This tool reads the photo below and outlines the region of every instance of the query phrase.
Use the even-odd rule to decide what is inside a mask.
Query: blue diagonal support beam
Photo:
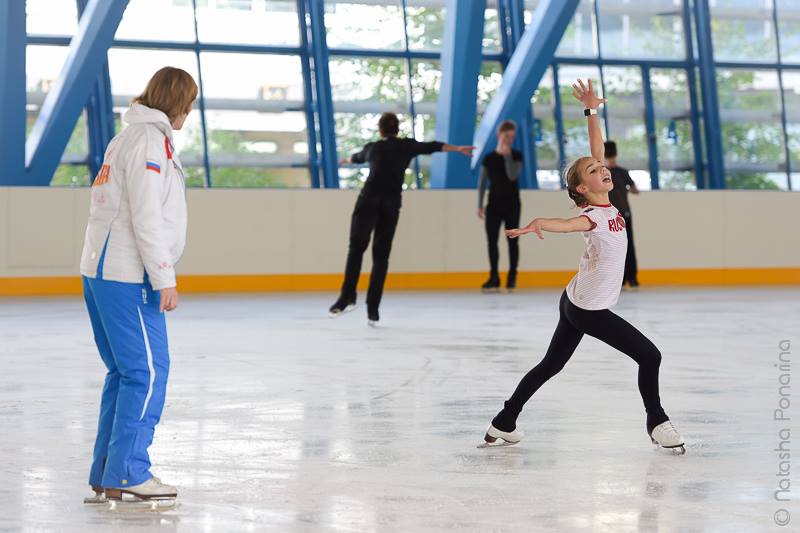
[[[474,134],[477,112],[477,82],[480,71],[486,0],[447,0],[443,48],[441,56],[442,77],[437,108],[436,139],[451,144],[470,144]],[[476,181],[465,158],[456,153],[434,154],[432,165],[431,186],[435,188],[472,188]]]
[[[89,0],[80,21],[76,35],[72,39],[68,56],[62,71],[47,96],[26,144],[27,183],[31,185],[47,185],[59,163],[77,120],[88,101],[106,60],[106,53],[113,41],[114,36],[129,0]]]
[[[25,2],[15,1],[1,1],[0,6],[0,185],[20,185],[25,183],[25,169],[26,103],[25,69],[26,65],[26,23]]]
[[[501,85],[488,107],[475,136],[474,143],[477,147],[472,160],[472,169],[476,170],[483,156],[496,145],[495,130],[501,121],[510,116],[521,116],[530,105],[531,98],[554,55],[556,48],[578,5],[580,0],[542,0],[534,13],[533,20],[526,30],[510,60]]]
[[[104,62],[93,88],[88,102],[86,106],[89,143],[89,160],[88,160],[90,175],[93,179],[98,173],[103,161],[106,148],[115,134],[115,125],[110,77],[106,52],[104,56]],[[77,0],[78,16],[82,17],[89,0]]]

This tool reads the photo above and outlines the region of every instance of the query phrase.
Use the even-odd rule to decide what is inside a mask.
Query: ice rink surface
[[[165,411],[151,450],[156,475],[179,487],[179,508],[165,513],[116,513],[83,505],[104,369],[96,352],[82,299],[0,299],[0,454],[0,531],[405,531],[723,532],[798,531],[800,484],[793,487],[788,503],[774,500],[782,476],[777,447],[795,447],[790,474],[796,480],[800,465],[800,397],[786,411],[792,422],[773,421],[779,398],[779,342],[789,339],[793,359],[800,345],[800,290],[793,288],[718,289],[649,289],[624,293],[615,310],[649,336],[662,351],[661,396],[665,409],[688,443],[685,457],[657,451],[648,440],[634,361],[593,339],[586,337],[565,369],[534,396],[518,422],[527,437],[516,447],[477,449],[487,425],[523,374],[542,358],[557,320],[558,290],[491,295],[461,292],[388,292],[385,297],[380,328],[367,327],[364,306],[336,320],[325,316],[333,294],[187,296],[169,319],[172,367]],[[791,442],[781,444],[781,428],[791,430]]]

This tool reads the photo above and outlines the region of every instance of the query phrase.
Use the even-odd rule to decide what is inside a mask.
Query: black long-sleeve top
[[[370,171],[361,193],[364,196],[374,196],[389,197],[401,195],[405,172],[414,157],[421,155],[442,151],[444,144],[438,141],[428,142],[419,142],[412,138],[404,138],[391,137],[369,143],[359,152],[351,156],[352,163],[369,163]]]

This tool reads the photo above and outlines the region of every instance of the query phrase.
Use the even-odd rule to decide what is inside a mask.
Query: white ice
[[[685,457],[657,451],[646,436],[643,407],[636,386],[636,364],[594,339],[586,338],[564,370],[532,397],[518,422],[526,437],[517,447],[477,450],[489,421],[523,374],[542,357],[556,322],[559,290],[490,295],[461,292],[388,292],[385,297],[380,328],[367,328],[364,306],[336,320],[326,317],[332,294],[185,296],[179,310],[169,316],[172,368],[165,411],[151,450],[155,474],[180,488],[179,508],[162,514],[114,513],[83,505],[104,369],[95,349],[81,299],[0,299],[0,454],[0,530],[124,531],[562,531],[566,532],[687,531],[750,532],[791,530],[800,520],[800,486],[792,487],[790,502],[776,502],[781,466],[776,446],[798,448],[797,423],[772,420],[779,401],[779,342],[788,339],[795,359],[800,345],[800,290],[793,288],[714,289],[647,289],[624,293],[616,310],[650,337],[662,351],[661,394],[664,407],[688,443]],[[800,400],[795,393],[786,414],[800,420]],[[784,509],[792,522],[782,529],[774,523]],[[791,477],[800,469],[800,450],[791,459]],[[790,429],[792,442],[782,445],[779,430]]]

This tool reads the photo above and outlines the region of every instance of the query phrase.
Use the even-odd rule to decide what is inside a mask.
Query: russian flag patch
[[[160,173],[160,168],[161,168],[159,164],[153,161],[147,160],[146,163],[146,168],[147,170],[151,170],[157,173]]]

